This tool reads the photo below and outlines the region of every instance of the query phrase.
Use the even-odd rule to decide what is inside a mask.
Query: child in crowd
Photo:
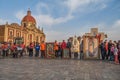
[[[38,57],[39,55],[40,50],[40,46],[38,42],[35,47],[35,57]]]
[[[119,64],[118,55],[118,51],[117,46],[115,46],[114,51],[115,60],[115,64]]]
[[[112,44],[110,52],[110,61],[113,61],[114,59],[114,44]]]

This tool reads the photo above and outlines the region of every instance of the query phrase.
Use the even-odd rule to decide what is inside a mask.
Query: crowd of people
[[[46,58],[46,44],[43,40],[41,44],[36,42],[37,43],[31,43],[27,46],[26,47],[23,41],[22,44],[18,44],[14,43],[13,44],[9,44],[6,42],[5,42],[2,44],[0,44],[0,55],[4,58],[8,56],[12,56],[14,58],[22,57],[28,53],[29,57],[33,57],[33,56],[42,58]],[[120,41],[117,42],[115,41],[110,40],[109,43],[106,39],[104,42],[102,40],[100,44],[99,43],[99,48],[101,51],[101,59],[104,60],[115,61],[116,64],[119,64],[120,60]],[[72,44],[71,46],[71,42],[69,39],[66,43],[64,39],[63,42],[60,43],[60,41],[58,44],[57,40],[55,40],[54,44],[54,48],[55,56],[57,59],[58,57],[61,58],[63,57],[63,50],[66,48],[70,49],[69,50],[69,55],[70,59],[72,57],[71,48]],[[83,53],[83,40],[80,44],[80,55],[79,59],[83,59],[84,54]]]
[[[115,61],[116,64],[119,64],[120,62],[120,41],[117,42],[115,41],[110,40],[109,43],[106,39],[104,42],[102,40],[100,46],[102,59],[103,60]]]

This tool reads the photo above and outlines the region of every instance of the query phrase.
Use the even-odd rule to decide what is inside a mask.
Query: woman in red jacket
[[[15,42],[11,47],[11,51],[13,55],[13,58],[17,58],[18,56],[17,50],[17,46]]]
[[[2,54],[3,57],[8,56],[8,44],[5,42],[2,47],[3,55]]]
[[[62,51],[61,58],[63,57],[63,51],[66,47],[66,43],[64,39],[62,43],[61,42],[61,47]]]

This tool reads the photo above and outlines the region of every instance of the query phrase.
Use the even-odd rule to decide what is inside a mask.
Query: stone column
[[[5,25],[5,29],[4,36],[4,41],[7,42],[8,36],[8,29],[7,25]]]

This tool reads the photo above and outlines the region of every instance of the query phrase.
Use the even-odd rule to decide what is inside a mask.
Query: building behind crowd
[[[25,17],[24,16],[21,22],[21,25],[17,24],[19,23],[15,23],[9,24],[7,23],[3,25],[0,25],[0,42],[8,42],[12,43],[14,42],[19,43],[23,42],[27,45],[31,42],[37,42],[41,43],[41,41],[45,41],[46,36],[45,35],[43,31],[43,29],[40,29],[36,27],[36,22],[35,18],[31,15],[31,11],[29,10],[28,9],[27,14]]]
[[[98,28],[91,28],[91,29],[90,33],[86,33],[82,36],[89,37],[93,37],[97,36],[95,37],[100,37],[100,40],[105,40],[103,39],[107,38],[107,34],[103,33],[105,32],[100,32],[99,33]]]

